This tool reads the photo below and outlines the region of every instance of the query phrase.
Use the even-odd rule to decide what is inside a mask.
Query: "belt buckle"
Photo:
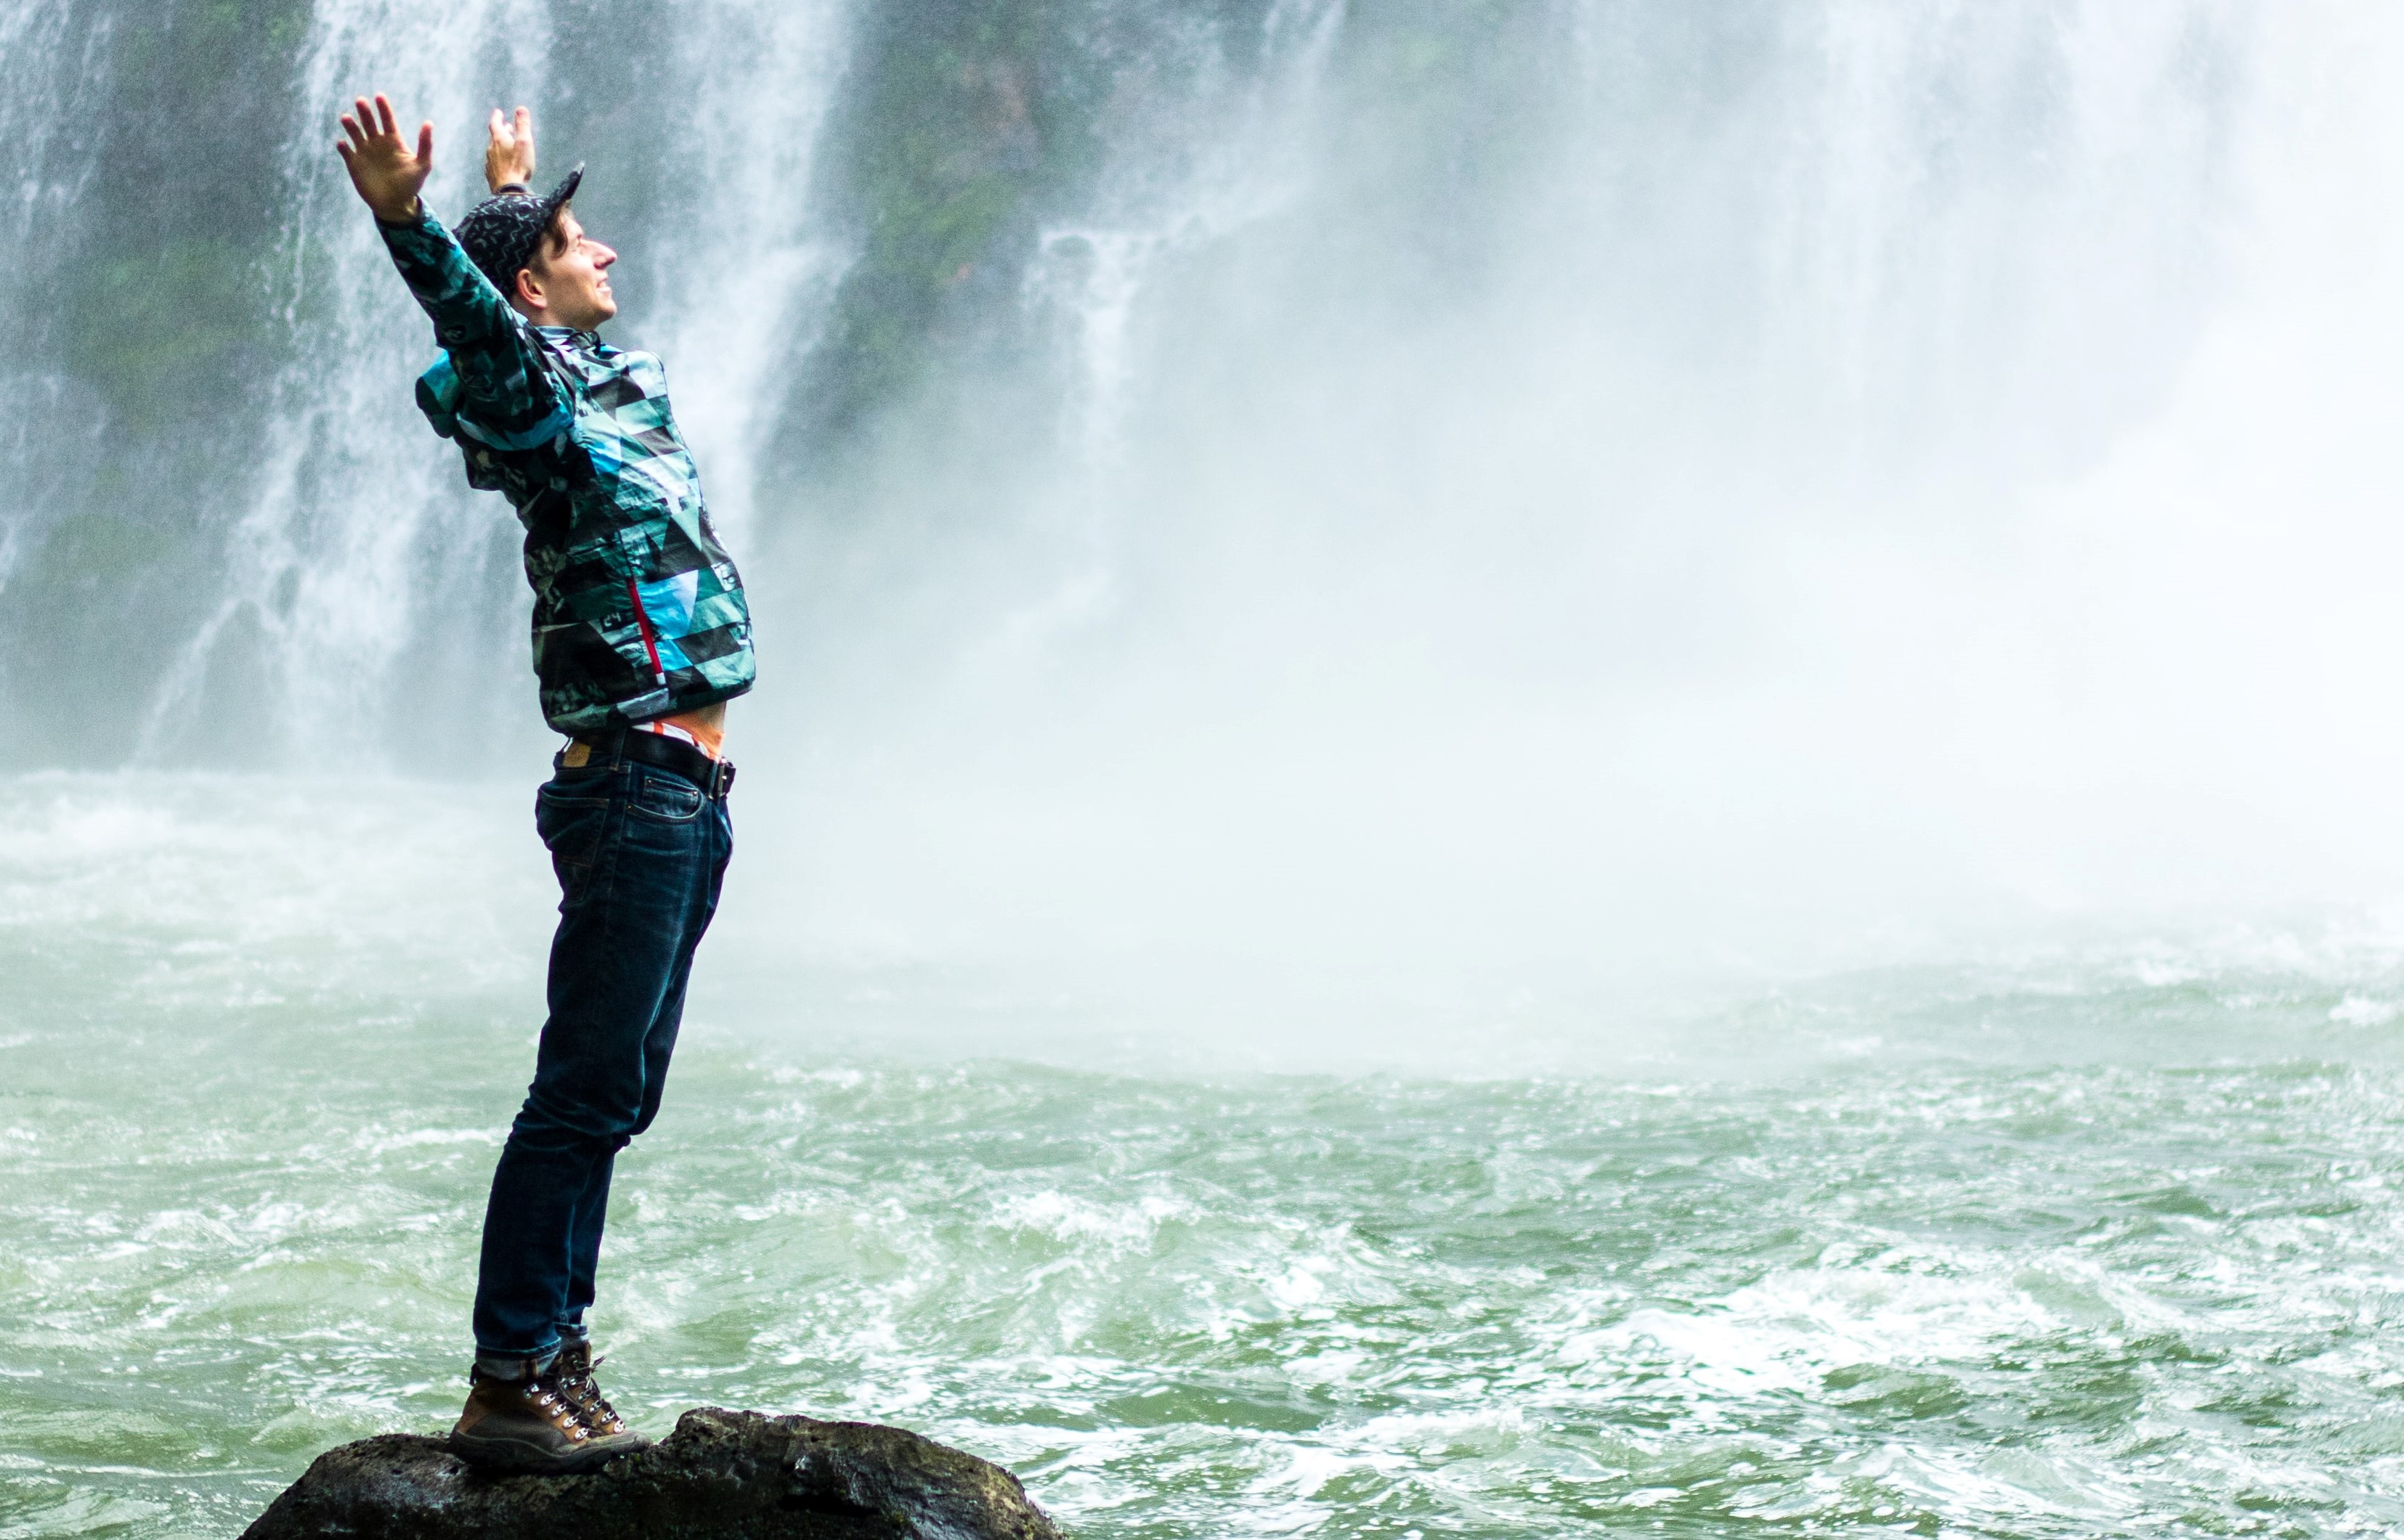
[[[710,761],[708,795],[712,799],[722,800],[730,792],[734,777],[734,766],[731,763],[721,759]]]

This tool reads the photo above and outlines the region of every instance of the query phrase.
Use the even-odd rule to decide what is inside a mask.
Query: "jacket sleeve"
[[[451,233],[428,212],[402,226],[376,222],[398,271],[417,301],[433,321],[438,342],[445,352],[449,376],[439,394],[448,396],[441,412],[428,411],[438,430],[450,437],[452,429],[497,450],[527,450],[549,441],[569,424],[569,407],[559,385],[540,358],[540,343],[525,322],[472,264]]]

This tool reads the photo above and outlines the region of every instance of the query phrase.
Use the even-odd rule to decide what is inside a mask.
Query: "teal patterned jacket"
[[[581,736],[724,701],[750,689],[755,673],[749,617],[738,573],[711,527],[693,462],[671,413],[662,366],[653,354],[617,351],[593,334],[533,326],[504,300],[439,221],[426,213],[411,225],[377,224],[403,280],[431,319],[443,354],[416,383],[417,403],[438,434],[459,443],[471,486],[505,493],[524,526],[524,566],[534,593],[533,652],[544,715],[554,731]]]

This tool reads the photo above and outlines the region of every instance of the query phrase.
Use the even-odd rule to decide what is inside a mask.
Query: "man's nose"
[[[612,249],[595,242],[594,266],[598,269],[605,269],[613,264],[618,258],[618,254]]]

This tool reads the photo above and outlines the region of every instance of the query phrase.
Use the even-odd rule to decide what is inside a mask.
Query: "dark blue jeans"
[[[538,1358],[582,1330],[582,1317],[593,1297],[614,1157],[655,1118],[678,1029],[693,952],[713,916],[733,841],[724,800],[710,800],[692,780],[651,765],[621,760],[557,773],[537,795],[537,823],[562,888],[561,919],[550,958],[547,1020],[540,1036],[535,1075],[495,1171],[483,1231],[473,1328],[480,1358]]]

